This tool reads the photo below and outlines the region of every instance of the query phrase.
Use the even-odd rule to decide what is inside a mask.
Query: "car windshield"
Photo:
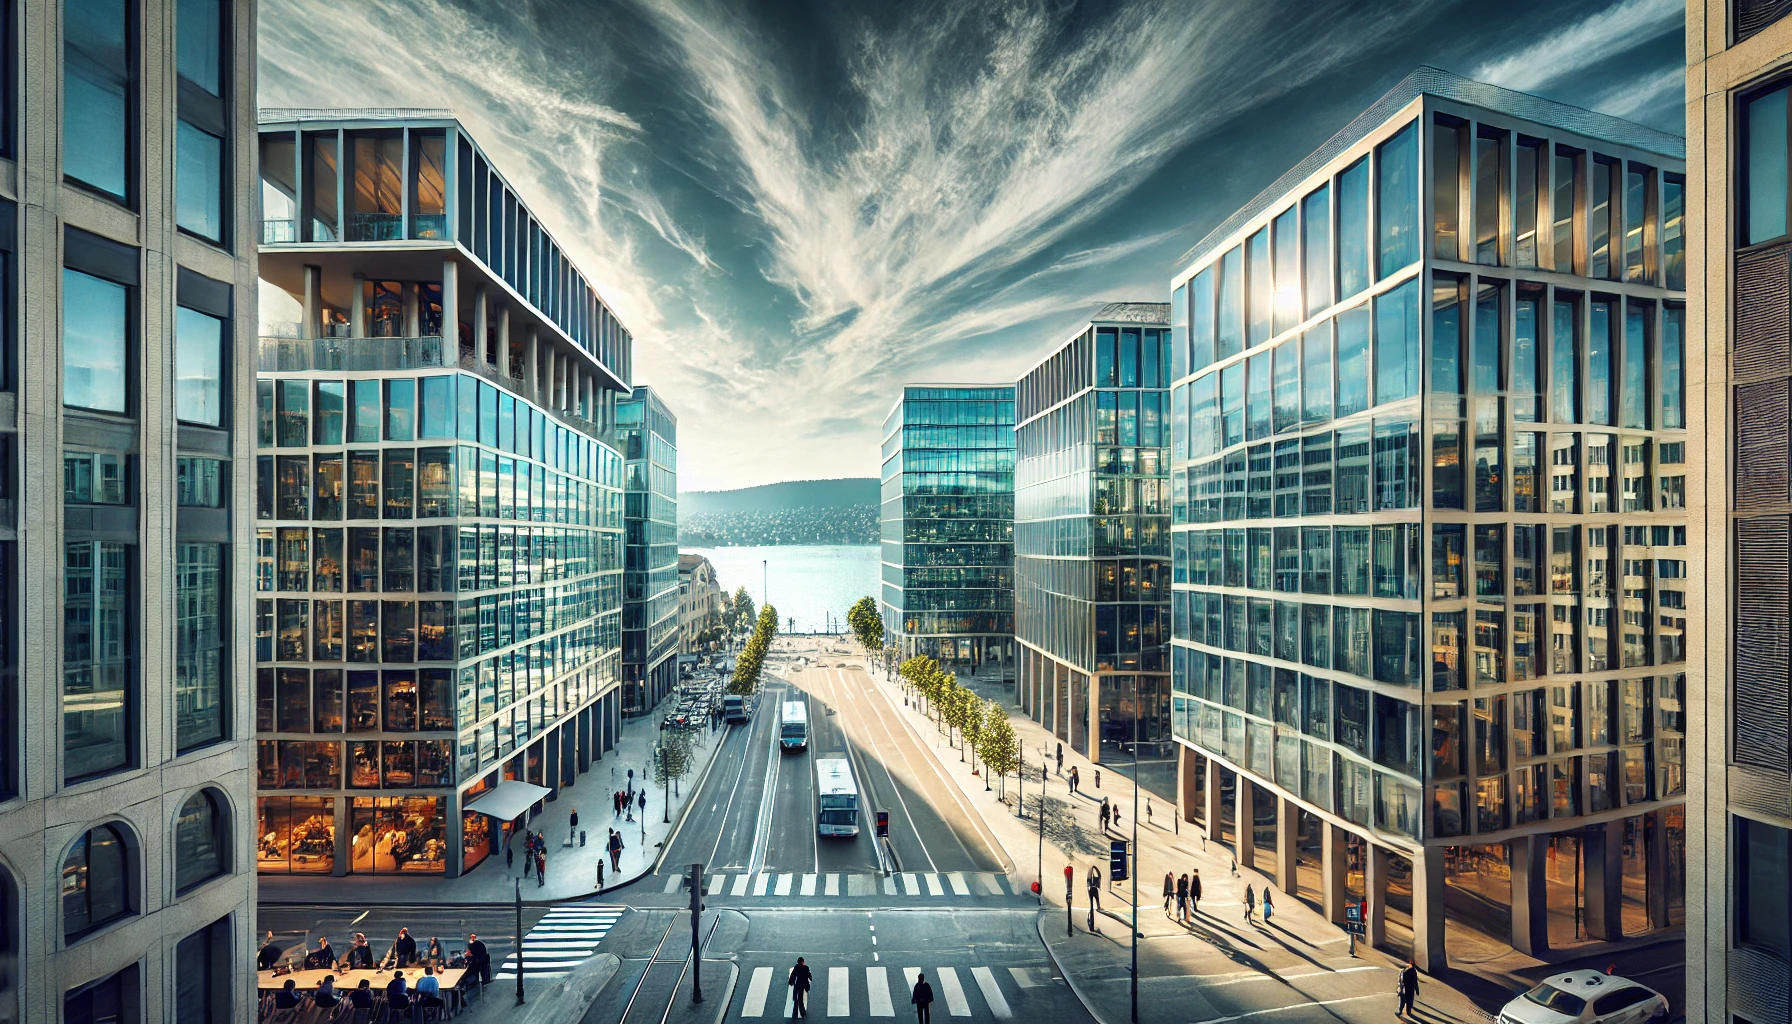
[[[1582,997],[1559,989],[1547,983],[1542,983],[1525,994],[1525,998],[1537,1004],[1557,1012],[1572,1016],[1578,1015],[1585,1009],[1586,1001]]]

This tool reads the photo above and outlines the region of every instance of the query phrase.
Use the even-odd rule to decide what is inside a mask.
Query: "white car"
[[[1668,1002],[1662,995],[1636,982],[1591,970],[1582,970],[1551,977],[1505,1005],[1498,1016],[1499,1024],[1651,1024],[1668,1019]]]

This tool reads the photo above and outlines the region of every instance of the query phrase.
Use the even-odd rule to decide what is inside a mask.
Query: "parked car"
[[[1654,1024],[1668,1019],[1669,1008],[1666,998],[1648,987],[1621,977],[1592,970],[1582,970],[1551,977],[1506,1004],[1498,1017],[1499,1024]]]

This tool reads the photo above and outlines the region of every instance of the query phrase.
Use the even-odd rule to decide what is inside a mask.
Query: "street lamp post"
[[[1139,709],[1138,696],[1135,689],[1133,706],[1134,710],[1132,736],[1133,771],[1132,844],[1133,863],[1131,872],[1132,892],[1132,930],[1130,978],[1131,1024],[1138,1024],[1138,1000],[1139,978],[1138,965],[1139,915],[1138,892],[1138,815],[1140,779],[1139,761],[1138,726]]]
[[[516,968],[516,1005],[524,1005],[524,976],[525,968],[524,945],[524,935],[522,923],[523,905],[520,894],[520,876],[514,880],[514,899],[517,961]]]

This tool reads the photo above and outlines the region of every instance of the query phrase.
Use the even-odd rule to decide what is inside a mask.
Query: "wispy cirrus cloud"
[[[1521,91],[1534,91],[1578,73],[1591,66],[1667,34],[1681,30],[1687,10],[1684,0],[1624,0],[1592,11],[1579,18],[1569,18],[1528,45],[1482,64],[1471,74],[1474,78]],[[1557,14],[1570,11],[1565,6]]]

